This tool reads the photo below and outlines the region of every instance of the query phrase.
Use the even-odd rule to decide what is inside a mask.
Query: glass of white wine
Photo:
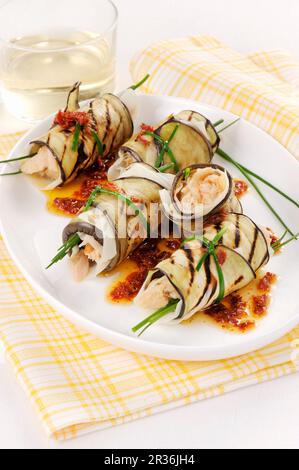
[[[80,99],[90,99],[101,93],[114,91],[115,82],[115,47],[118,13],[114,4],[109,0],[9,0],[4,3],[0,1],[0,93],[9,112],[17,117],[30,122],[35,122],[64,107],[68,91],[75,82],[82,82]]]

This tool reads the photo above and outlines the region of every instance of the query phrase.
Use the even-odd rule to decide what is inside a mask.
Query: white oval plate
[[[134,306],[112,305],[105,302],[105,292],[113,280],[100,278],[77,284],[72,281],[66,261],[60,263],[47,272],[44,268],[61,244],[61,232],[69,219],[52,215],[45,208],[45,197],[30,182],[25,176],[1,178],[0,190],[2,234],[12,257],[32,286],[56,309],[71,321],[93,334],[118,346],[140,353],[175,360],[213,360],[237,356],[257,349],[270,343],[292,329],[299,321],[298,280],[299,253],[297,243],[290,244],[280,256],[273,257],[267,268],[278,275],[279,279],[269,313],[253,331],[242,334],[225,331],[215,324],[197,318],[189,324],[151,327],[140,340],[130,331],[146,315]],[[243,120],[223,133],[221,147],[246,166],[262,175],[299,201],[299,165],[291,155],[279,144],[262,131]],[[194,109],[209,117],[214,122],[223,117],[227,123],[236,118],[232,114],[212,107],[187,100],[168,97],[155,97],[140,94],[141,110],[140,123],[156,124],[170,114],[185,109]],[[279,234],[284,231],[252,189],[243,200],[244,211],[258,223],[272,228]],[[294,231],[299,232],[298,209],[271,191],[263,187],[264,192]],[[50,116],[34,128],[19,142],[11,153],[10,158],[26,154],[29,142],[47,131],[52,121]],[[239,176],[235,169],[227,167],[234,176]],[[8,171],[8,166],[4,165],[3,172]],[[224,163],[219,159],[215,158],[215,162]]]

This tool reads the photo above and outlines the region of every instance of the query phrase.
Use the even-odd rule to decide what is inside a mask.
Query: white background
[[[125,425],[95,433],[60,445],[47,439],[34,411],[15,379],[11,370],[5,363],[0,350],[0,448],[206,448],[299,448],[299,402],[298,397],[299,375],[294,375],[226,395]],[[156,40],[193,34],[210,33],[242,52],[249,52],[263,48],[286,48],[299,59],[299,0],[250,0],[246,2],[241,0],[114,0],[120,11],[118,60],[118,79],[120,86],[127,85],[129,78],[127,66],[131,56],[139,49]],[[15,130],[24,126],[8,116],[0,106],[0,132]],[[84,3],[74,0],[81,8]]]

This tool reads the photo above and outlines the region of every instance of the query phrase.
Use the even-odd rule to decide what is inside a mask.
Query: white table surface
[[[47,439],[35,413],[16,380],[10,368],[5,361],[0,347],[0,448],[110,448],[157,448],[299,448],[299,402],[298,398],[299,374],[286,377],[275,381],[252,387],[128,424],[95,433],[63,443],[57,443]],[[119,85],[124,87],[130,78],[127,67],[130,58],[136,51],[154,40],[209,32],[242,52],[248,52],[263,48],[274,48],[281,47],[287,49],[299,58],[299,0],[285,0],[281,2],[270,0],[252,0],[245,2],[238,0],[216,0],[209,2],[194,0],[115,0],[120,12],[118,61]],[[9,116],[0,105],[0,133],[21,129],[24,125]]]

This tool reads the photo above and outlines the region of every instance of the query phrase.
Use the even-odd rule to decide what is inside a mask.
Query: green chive
[[[214,123],[213,122],[213,127],[216,127],[222,124],[223,122],[224,124],[224,119],[221,119],[219,120]]]
[[[74,135],[73,139],[72,150],[73,152],[77,152],[78,150],[79,141],[81,130],[81,126],[78,124],[76,124],[75,132]]]
[[[179,124],[177,124],[174,129],[169,139],[168,138],[167,144],[170,144],[171,142],[174,138],[179,128]]]
[[[299,202],[296,201],[289,196],[281,190],[273,185],[273,184],[266,180],[262,177],[255,173],[251,170],[242,165],[243,164],[238,163],[240,167],[250,175],[254,177],[265,184],[292,203],[297,207],[299,208]]]
[[[295,235],[292,231],[286,224],[277,212],[269,202],[264,195],[257,185],[255,183],[247,172],[247,171],[242,168],[242,166],[233,159],[226,153],[223,150],[219,149],[216,152],[218,155],[236,167],[245,177],[250,183],[256,191],[265,204],[273,214],[275,217],[289,233],[293,236]]]
[[[275,252],[284,246],[285,246],[291,242],[298,239],[299,235],[299,233],[296,234],[284,242],[283,243],[279,243],[279,241],[275,242],[272,246]]]
[[[190,168],[186,168],[183,173],[184,177],[185,182],[189,177],[191,172],[191,169]]]
[[[273,250],[276,245],[280,245],[280,244],[284,239],[285,237],[288,233],[288,231],[286,230],[281,237],[274,242],[273,242],[272,246]]]
[[[164,145],[156,160],[155,164],[155,168],[159,169],[163,161],[164,156],[166,151],[166,147]]]
[[[177,173],[179,170],[179,166],[172,151],[169,146],[169,145],[175,136],[177,131],[179,127],[179,125],[177,125],[174,129],[168,141],[165,141],[159,136],[155,133],[149,131],[144,134],[152,137],[159,142],[162,146],[161,152],[159,154],[155,163],[155,168],[159,168],[162,164],[165,153],[167,153],[173,164],[176,171]]]
[[[129,89],[131,89],[135,91],[136,90],[139,88],[149,79],[150,75],[151,74],[147,74],[141,81],[136,84],[131,86]]]
[[[206,252],[202,257],[198,264],[196,268],[196,271],[199,272],[206,260],[210,254],[209,252]]]
[[[171,163],[164,165],[158,168],[159,172],[162,172],[163,173],[170,169],[172,169],[174,167],[174,163]]]
[[[15,175],[22,174],[22,171],[16,171],[18,172],[4,173],[0,174],[0,178],[2,176],[11,176]]]
[[[7,160],[4,160],[0,161],[0,164],[10,163],[12,162],[19,161],[31,158],[37,154],[38,153],[35,153],[25,156],[20,157]]]
[[[213,244],[215,245],[219,243],[219,242],[227,231],[227,228],[225,227],[221,229],[217,234],[213,240]]]
[[[178,164],[171,149],[170,150],[169,146],[167,152],[171,160],[174,165],[174,168],[177,173],[180,169]]]
[[[216,265],[219,283],[219,294],[217,298],[216,303],[220,303],[223,299],[225,296],[225,282],[223,272],[221,266],[220,266],[218,258],[215,252],[215,250],[212,255]]]
[[[101,186],[97,186],[93,192],[91,194],[84,208],[84,212],[86,212],[92,205],[97,195],[103,193],[101,194],[106,194],[114,196],[126,203],[128,206],[132,207],[135,212],[135,214],[139,216],[141,220],[147,231],[147,235],[150,236],[151,230],[150,226],[141,210],[133,203],[133,201],[122,194],[120,194],[114,191],[103,188]]]
[[[49,265],[46,269],[48,269],[61,260],[76,246],[80,244],[81,240],[78,234],[74,234],[62,245],[58,251],[57,255],[54,257]]]
[[[135,333],[136,333],[143,328],[144,328],[139,335],[140,336],[151,326],[159,320],[168,314],[174,311],[179,301],[178,299],[172,299],[168,304],[168,305],[158,310],[140,323],[131,330]]]
[[[102,143],[98,135],[95,131],[92,131],[92,135],[97,145],[98,151],[101,156],[103,156],[105,151],[106,146],[102,144]]]

